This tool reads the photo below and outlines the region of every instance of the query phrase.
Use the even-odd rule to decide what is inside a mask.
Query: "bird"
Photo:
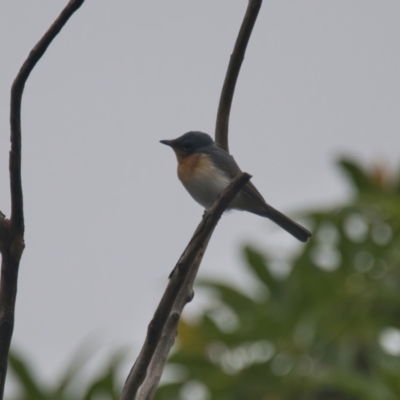
[[[208,134],[198,131],[190,131],[173,140],[160,140],[160,143],[171,147],[176,155],[178,163],[177,173],[179,179],[185,188],[194,199],[207,210],[212,206],[222,192],[236,176],[242,172],[233,157],[216,143]],[[307,242],[312,235],[309,231],[268,204],[253,184],[248,181],[230,203],[227,209],[243,210],[269,219],[278,225],[301,242]]]

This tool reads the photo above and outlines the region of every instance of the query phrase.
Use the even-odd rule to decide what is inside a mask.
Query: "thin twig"
[[[132,369],[129,374],[121,395],[121,400],[134,400],[139,388],[143,382],[146,376],[148,368],[158,345],[163,331],[177,298],[183,287],[187,285],[190,272],[196,265],[196,261],[202,257],[209,239],[222,214],[228,205],[242,187],[251,177],[249,174],[243,173],[237,176],[223,192],[219,198],[203,218],[177,264],[162,298],[148,327],[147,335],[141,351]]]
[[[0,399],[3,399],[4,390],[7,367],[7,361],[14,323],[14,313],[17,287],[18,269],[24,246],[24,224],[23,197],[21,175],[21,102],[25,84],[31,72],[50,44],[76,10],[83,4],[84,0],[70,0],[67,5],[56,20],[32,50],[20,70],[11,88],[10,121],[11,136],[10,134],[11,147],[9,163],[11,202],[11,219],[6,219],[2,213],[0,217],[0,250],[2,257],[0,292]]]
[[[32,50],[20,70],[16,78],[13,83],[11,91],[11,109],[10,114],[11,136],[10,171],[11,197],[11,217],[12,225],[19,231],[23,233],[24,229],[23,203],[21,177],[21,102],[25,84],[32,70],[43,55],[52,41],[58,34],[75,11],[83,4],[84,0],[70,0],[59,16],[40,40]]]
[[[237,80],[244,57],[248,42],[250,37],[262,3],[262,0],[249,0],[248,7],[237,38],[232,55],[231,56],[221,94],[217,115],[215,135],[215,142],[229,153],[228,139],[229,121],[231,106]]]

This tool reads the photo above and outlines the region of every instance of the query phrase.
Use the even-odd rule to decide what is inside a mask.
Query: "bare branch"
[[[12,224],[19,232],[23,233],[24,229],[23,202],[21,178],[21,106],[22,96],[25,84],[32,70],[43,55],[52,41],[57,35],[75,11],[83,4],[84,0],[70,0],[66,7],[41,39],[32,50],[20,70],[16,78],[13,83],[11,91],[11,109],[10,114],[11,136],[10,169],[11,203],[11,218]]]
[[[237,80],[244,57],[248,42],[250,37],[262,3],[262,0],[249,0],[248,7],[237,38],[232,55],[231,56],[226,75],[221,94],[217,115],[215,135],[215,142],[219,144],[224,149],[229,152],[228,140],[229,120],[232,101]]]
[[[174,344],[177,331],[178,324],[181,314],[174,309],[169,316],[150,364],[147,371],[146,377],[137,394],[136,400],[152,400],[157,390],[170,350]]]
[[[234,179],[211,208],[205,215],[196,230],[188,245],[179,260],[175,268],[165,292],[148,327],[147,335],[141,351],[128,377],[122,392],[121,400],[134,400],[137,393],[146,376],[148,368],[151,362],[161,338],[162,333],[178,297],[179,293],[185,294],[185,288],[190,283],[188,277],[193,269],[197,268],[206,249],[209,240],[222,214],[231,201],[243,186],[251,177],[249,174],[243,173]]]
[[[182,277],[184,283],[176,295],[172,309],[164,323],[158,326],[158,330],[164,326],[164,330],[158,332],[159,338],[153,342],[155,347],[152,351],[152,356],[148,358],[149,362],[143,363],[145,344],[126,382],[121,400],[133,400],[140,386],[136,400],[153,400],[159,382],[170,350],[174,343],[177,332],[177,327],[180,316],[185,305],[193,296],[193,284],[204,253],[215,226],[210,229],[208,234],[204,236],[204,240],[198,250],[193,256],[187,276]],[[216,123],[215,140],[222,148],[229,152],[228,141],[229,115],[236,83],[249,39],[263,0],[249,0],[248,7],[233,50],[221,94]],[[200,225],[177,265],[176,269],[181,270],[180,265],[193,240],[201,229],[202,225],[209,216],[208,214]],[[157,311],[149,326],[148,337],[156,317]],[[171,281],[176,278],[177,274],[173,274]],[[160,303],[160,307],[164,301],[164,297]],[[220,215],[215,223],[219,221]],[[132,388],[127,388],[128,384]]]
[[[200,224],[185,251],[178,262],[172,274],[172,278],[148,328],[148,333],[142,349],[128,377],[122,393],[121,400],[153,400],[159,382],[170,350],[174,343],[177,332],[177,327],[180,316],[184,307],[193,298],[193,284],[204,253],[214,229],[225,208],[217,214],[219,205],[231,190],[231,199],[250,178],[247,174],[243,174],[233,181]],[[263,0],[249,0],[248,7],[233,50],[221,94],[216,123],[215,140],[222,148],[228,151],[228,132],[230,111],[236,83],[249,39]],[[243,184],[239,183],[239,179],[243,179]],[[238,185],[235,191],[235,181]],[[224,207],[231,201],[229,199]]]
[[[2,257],[0,292],[0,399],[3,398],[8,355],[14,324],[14,314],[19,264],[24,247],[24,224],[23,197],[21,177],[21,103],[25,84],[31,72],[50,44],[76,10],[83,4],[84,0],[70,0],[67,5],[56,20],[32,50],[20,70],[11,88],[10,120],[11,136],[10,134],[11,147],[9,163],[11,200],[11,216],[9,220],[4,218],[4,214],[0,213],[0,250]]]
[[[158,345],[148,369],[146,377],[139,390],[136,400],[152,400],[156,392],[170,351],[175,342],[178,331],[178,327],[179,319],[186,304],[191,301],[194,295],[193,286],[204,252],[203,250],[195,260],[192,267],[189,271],[186,284],[179,293],[169,316]],[[208,244],[209,236],[207,241],[204,245],[204,251]]]

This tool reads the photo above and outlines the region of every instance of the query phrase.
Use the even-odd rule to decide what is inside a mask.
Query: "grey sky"
[[[172,151],[157,142],[196,129],[213,134],[217,105],[229,57],[248,1],[235,0],[123,1],[87,0],[53,43],[32,74],[25,89],[22,112],[23,142],[23,181],[26,218],[26,249],[21,263],[14,345],[31,355],[41,376],[50,377],[56,375],[79,343],[90,333],[100,334],[102,344],[131,344],[135,350],[141,345],[148,322],[161,295],[169,273],[200,220],[203,210],[189,196],[176,178],[176,161]],[[253,181],[269,203],[284,212],[331,204],[349,196],[348,189],[333,163],[340,154],[352,155],[366,165],[382,160],[397,169],[400,152],[400,23],[400,1],[309,0],[295,1],[273,0],[264,2],[249,46],[236,89],[230,123],[230,150],[243,170],[254,175]],[[0,47],[2,56],[0,82],[0,209],[9,216],[8,163],[9,139],[9,89],[22,61],[67,2],[56,0],[3,0],[0,15]],[[239,244],[251,242],[263,249],[295,246],[294,240],[265,220],[246,213],[232,213],[221,219],[202,265],[201,274],[223,277],[247,288],[247,282],[240,268]],[[204,300],[198,296],[190,306],[193,313]]]

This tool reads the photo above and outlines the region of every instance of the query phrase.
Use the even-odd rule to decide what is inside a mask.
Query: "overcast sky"
[[[247,5],[246,0],[173,0],[169,1],[87,0],[58,36],[34,70],[26,86],[22,107],[23,169],[26,233],[26,247],[21,264],[13,345],[29,354],[41,378],[56,377],[75,349],[87,336],[99,338],[100,348],[127,344],[136,352],[141,346],[147,326],[167,282],[167,277],[204,213],[185,191],[176,177],[176,161],[172,151],[157,141],[174,138],[192,129],[213,133],[219,96],[232,48]],[[380,0],[309,0],[295,1],[273,0],[264,2],[247,51],[234,98],[230,124],[230,150],[243,170],[253,175],[253,182],[271,205],[287,213],[336,204],[349,198],[350,191],[334,162],[342,155],[351,155],[367,167],[378,161],[398,169],[400,152],[400,2]],[[9,216],[8,154],[9,150],[9,93],[12,81],[28,53],[68,1],[64,0],[16,0],[1,2],[0,25],[1,74],[0,85],[0,210]],[[223,217],[214,234],[199,274],[227,279],[248,291],[251,286],[241,268],[240,244],[255,243],[261,250],[295,248],[295,240],[266,220],[249,214],[236,212]],[[194,314],[204,301],[198,295],[188,308]]]

